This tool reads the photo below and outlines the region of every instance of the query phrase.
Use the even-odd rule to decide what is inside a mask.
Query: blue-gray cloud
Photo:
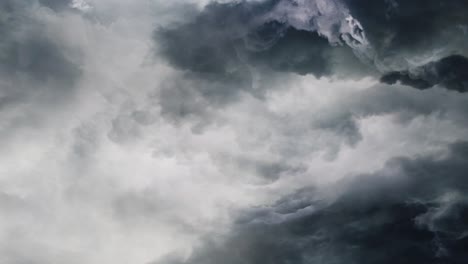
[[[202,79],[212,75],[231,80],[238,80],[240,76],[249,76],[249,67],[260,67],[282,72],[292,72],[302,74],[312,74],[318,77],[339,75],[339,66],[346,64],[346,68],[354,68],[354,76],[376,76],[376,72],[387,72],[393,70],[404,70],[415,67],[410,61],[442,51],[447,56],[454,52],[465,54],[468,21],[465,14],[468,10],[467,2],[458,0],[449,2],[433,0],[427,2],[416,0],[412,1],[386,0],[369,1],[363,0],[323,1],[307,1],[272,0],[257,2],[211,3],[198,16],[184,24],[156,30],[155,38],[160,44],[160,53],[175,67],[198,74]]]
[[[384,75],[381,79],[382,82],[390,84],[394,84],[398,82],[404,85],[408,85],[421,90],[430,88],[436,85],[440,85],[449,90],[453,90],[461,93],[468,92],[468,59],[459,55],[453,55],[434,62],[431,62],[413,69],[397,72],[391,72]]]
[[[184,263],[196,264],[201,263],[208,264],[221,262],[234,264],[245,263],[371,263],[464,263],[468,256],[465,249],[468,245],[468,198],[466,194],[468,190],[468,180],[466,176],[468,153],[468,143],[460,142],[452,145],[448,156],[441,158],[426,156],[414,158],[393,158],[381,171],[353,177],[327,189],[305,189],[280,199],[273,206],[251,210],[242,214],[227,237],[209,238],[203,246],[198,247],[186,261],[171,260],[163,263],[179,264]],[[325,198],[327,192],[338,193],[334,198]]]

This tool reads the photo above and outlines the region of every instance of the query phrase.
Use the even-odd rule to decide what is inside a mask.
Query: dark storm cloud
[[[157,30],[155,36],[156,41],[160,44],[160,52],[175,67],[198,74],[202,78],[215,75],[230,79],[250,74],[244,68],[261,66],[265,68],[281,72],[292,72],[300,74],[312,74],[318,77],[325,76],[336,76],[342,68],[352,68],[356,76],[373,76],[373,71],[366,67],[374,67],[382,71],[389,69],[404,69],[408,67],[406,59],[419,56],[426,56],[442,49],[446,53],[457,52],[462,53],[466,52],[466,35],[468,27],[468,4],[462,0],[447,1],[433,0],[428,1],[418,0],[407,1],[393,0],[347,0],[328,2],[318,0],[300,4],[293,1],[273,1],[247,2],[243,1],[225,4],[215,3],[210,4],[194,19],[185,24]],[[294,21],[295,16],[300,16],[301,22]],[[300,13],[300,9],[308,11]],[[344,27],[347,22],[350,26]]]
[[[272,206],[250,211],[241,216],[228,236],[209,239],[204,246],[198,247],[186,261],[174,260],[164,262],[173,264],[188,263],[192,264],[229,263],[337,263],[455,263],[465,263],[468,256],[466,249],[468,245],[468,179],[466,175],[468,168],[468,142],[459,142],[451,146],[449,155],[441,157],[394,158],[381,170],[375,173],[358,176],[340,183],[325,190],[306,189],[282,198]],[[337,193],[336,197],[329,197]]]
[[[253,62],[280,72],[292,72],[304,75],[310,73],[318,77],[330,75],[332,72],[333,63],[331,59],[332,55],[332,51],[327,40],[321,37],[316,33],[288,28],[272,46],[264,50],[254,51],[249,54],[249,59]],[[270,24],[267,24],[262,27],[270,27]],[[261,28],[259,31],[269,30]],[[342,49],[339,46],[334,49]],[[258,33],[261,37],[262,33]]]
[[[279,1],[247,2],[241,1],[227,4],[213,3],[207,6],[194,20],[182,25],[157,30],[155,36],[161,47],[160,51],[175,67],[203,75],[213,74],[228,77],[251,65],[264,67],[283,72],[292,72],[300,74],[312,74],[318,77],[330,75],[335,62],[331,59],[334,52],[342,52],[341,56],[353,57],[351,50],[341,47],[331,47],[327,39],[320,36],[315,32],[293,28],[285,22],[273,19],[265,19]]]
[[[238,1],[229,3],[210,3],[197,16],[190,16],[185,23],[160,28],[155,31],[154,38],[158,46],[158,54],[181,72],[176,81],[170,79],[162,89],[160,104],[163,115],[177,121],[189,119],[196,120],[197,127],[202,128],[212,121],[212,112],[238,100],[245,93],[262,99],[266,91],[283,87],[290,75],[284,73],[311,74],[319,78],[341,79],[384,76],[380,79],[386,83],[398,82],[418,88],[427,88],[437,85],[461,92],[466,91],[465,59],[459,56],[448,56],[453,53],[466,54],[466,38],[468,3],[458,0],[448,2],[435,0],[425,1],[376,0],[310,1],[305,4],[286,0],[255,2]],[[402,99],[407,105],[396,100],[390,105],[381,101],[372,103],[364,102],[368,109],[363,108],[339,114],[334,110],[335,116],[324,115],[323,120],[315,121],[314,126],[344,135],[346,142],[353,145],[362,139],[355,119],[372,115],[401,112],[401,116],[413,116],[418,110],[413,111],[412,100]],[[416,68],[412,67],[418,59],[431,57],[438,58],[434,53],[442,51],[440,55],[449,57]],[[338,10],[320,12],[319,4]],[[293,20],[297,16],[311,16],[300,23]],[[351,33],[341,23],[355,24]],[[348,20],[341,3],[355,20]],[[416,107],[427,109],[426,103],[417,103]],[[395,95],[384,93],[391,97],[399,97],[401,93]],[[437,111],[432,109],[424,114]],[[302,13],[296,10],[307,10]],[[317,21],[327,21],[321,24]]]
[[[0,11],[5,17],[0,22],[0,31],[2,35],[0,42],[0,69],[2,73],[19,77],[28,77],[41,82],[51,79],[72,81],[78,75],[79,69],[65,57],[65,52],[57,41],[56,42],[44,33],[45,26],[43,22],[37,21],[34,17],[33,5],[23,1],[7,1],[0,6]]]
[[[444,48],[457,43],[466,46],[466,28],[468,25],[468,18],[466,14],[468,11],[468,2],[464,0],[443,1],[439,0],[343,0],[350,10],[350,12],[362,25],[367,37],[375,50],[380,60],[391,59],[400,59],[436,49]],[[446,41],[450,38],[450,42]]]
[[[267,18],[280,1],[271,1],[253,2],[240,1],[233,3],[211,3],[199,15],[185,23],[157,29],[154,38],[158,45],[158,53],[173,66],[182,71],[177,81],[171,80],[167,82],[161,95],[161,104],[164,115],[176,119],[209,115],[210,109],[221,107],[238,100],[244,92],[261,99],[269,89],[280,88],[286,77],[280,78],[280,73],[312,74],[317,77],[332,76],[339,78],[344,76],[351,77],[361,76],[365,73],[370,74],[374,71],[355,57],[351,49],[339,45],[332,47],[327,39],[314,32],[295,28],[282,21]]]
[[[11,76],[29,78],[40,83],[46,82],[49,80],[58,81],[69,86],[76,79],[79,74],[79,68],[67,59],[58,45],[46,37],[30,32],[31,34],[22,39],[14,39],[4,47],[0,59],[0,67],[1,71]]]
[[[6,105],[8,102],[15,103],[34,94],[41,93],[41,96],[52,97],[71,90],[81,73],[80,67],[68,57],[66,48],[58,40],[46,33],[46,24],[37,18],[37,2],[19,1],[6,0],[0,4],[0,13],[2,17],[0,21],[0,33],[2,37],[0,41],[0,76],[2,83],[0,88],[2,92],[1,97],[2,105]],[[47,7],[59,7],[49,1]]]
[[[27,127],[36,127],[44,122],[45,116],[50,114],[50,110],[68,101],[76,88],[82,73],[79,59],[76,55],[79,51],[67,46],[60,37],[61,32],[54,31],[54,27],[49,29],[50,17],[61,19],[51,6],[42,6],[36,1],[14,0],[0,1],[0,116],[4,122],[0,130],[2,140],[7,141],[20,130]]]
[[[57,11],[67,9],[71,6],[69,5],[73,2],[70,0],[39,0],[39,3],[42,5]]]
[[[394,84],[399,81],[401,84],[411,86],[417,89],[427,89],[436,85],[440,85],[449,90],[461,92],[468,92],[468,59],[465,57],[457,55],[453,55],[434,62],[431,62],[427,64],[408,71],[395,72],[391,72],[385,75],[381,79],[382,82],[390,84]]]

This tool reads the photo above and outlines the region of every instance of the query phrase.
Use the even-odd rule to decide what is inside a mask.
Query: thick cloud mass
[[[226,240],[208,242],[186,261],[168,262],[176,263],[263,263],[465,263],[467,258],[468,235],[468,180],[466,176],[468,153],[468,145],[465,141],[451,145],[449,156],[442,158],[431,157],[407,158],[394,158],[380,171],[370,174],[358,176],[325,190],[304,189],[292,195],[284,197],[272,206],[254,210],[243,215]],[[324,198],[324,192],[344,189],[338,197]]]
[[[465,53],[468,22],[466,15],[468,7],[465,1],[414,1],[380,0],[376,1],[356,0],[330,1],[279,1],[220,3],[210,4],[194,19],[179,26],[156,30],[156,38],[163,43],[160,52],[176,67],[193,72],[202,73],[201,78],[207,73],[216,74],[226,77],[234,74],[249,75],[248,67],[262,65],[273,70],[303,74],[312,74],[318,77],[339,74],[339,65],[346,64],[346,68],[355,70],[354,74],[362,77],[374,75],[371,70],[363,68],[372,67],[379,71],[406,70],[423,58],[433,58],[435,53],[450,55],[454,52]],[[451,39],[450,43],[445,42],[447,38]],[[336,53],[340,54],[337,60]]]
[[[468,6],[465,0],[106,0],[0,0],[0,263],[126,264],[131,263],[186,264],[326,263],[330,264],[403,263],[459,264],[467,263],[468,209],[468,142],[468,76]]]
[[[319,12],[318,7],[298,6],[287,1],[276,1],[250,2],[239,2],[223,4],[215,3],[209,5],[193,20],[174,28],[160,29],[156,31],[155,38],[163,43],[160,52],[174,65],[183,69],[198,73],[211,73],[225,76],[238,72],[240,68],[245,68],[251,65],[260,65],[277,71],[292,72],[303,74],[312,74],[318,77],[330,75],[335,64],[340,62],[334,61],[333,55],[337,53],[344,57],[351,56],[351,50],[336,46],[332,47],[325,36],[319,36],[320,32],[311,24],[309,28],[287,16],[289,8],[293,8],[290,12],[298,11],[302,8],[309,8],[315,12]],[[285,8],[285,14],[283,12],[280,8]]]
[[[394,84],[399,81],[402,85],[408,85],[418,89],[426,89],[436,85],[441,85],[447,89],[462,92],[468,92],[468,59],[462,56],[454,55],[453,56],[447,57],[435,62],[431,62],[427,64],[408,71],[386,73],[381,79],[382,82],[390,84]]]
[[[28,97],[35,93],[44,92],[45,97],[53,97],[71,90],[81,73],[80,67],[67,52],[73,51],[47,32],[47,23],[39,15],[55,15],[43,7],[55,7],[58,3],[48,1],[30,4],[26,0],[15,1],[5,0],[0,5],[0,13],[2,17],[0,21],[0,33],[2,37],[0,41],[0,72],[2,87],[0,98],[4,102]]]
[[[468,10],[468,3],[463,0],[446,1],[436,0],[413,0],[409,1],[401,0],[344,0],[354,17],[360,21],[365,31],[377,54],[382,60],[389,59],[402,59],[402,55],[406,57],[424,54],[424,52],[432,52],[445,46],[452,48],[457,45],[466,45],[466,39],[464,29],[468,24],[468,19],[465,14]],[[447,43],[445,38],[450,38],[452,43]]]
[[[70,0],[39,0],[39,3],[44,6],[45,6],[54,10],[58,10],[66,8],[69,8],[72,1]]]

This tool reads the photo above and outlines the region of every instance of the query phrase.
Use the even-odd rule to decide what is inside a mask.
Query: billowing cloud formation
[[[405,1],[401,0],[344,0],[351,13],[362,24],[367,37],[380,61],[385,63],[387,67],[404,67],[414,58],[425,55],[430,56],[437,52],[454,52],[450,49],[457,49],[462,52],[467,52],[463,48],[466,44],[466,29],[468,22],[466,15],[468,8],[467,2],[462,0],[447,1],[435,0],[424,1],[420,0]],[[446,39],[450,39],[450,43],[447,43]]]
[[[404,85],[408,85],[418,89],[427,89],[435,85],[440,85],[450,90],[461,92],[468,92],[468,59],[462,56],[454,55],[453,56],[447,57],[435,62],[431,62],[427,64],[408,71],[386,73],[381,79],[382,82],[392,84],[399,82]]]
[[[236,101],[243,92],[261,98],[270,89],[277,85],[272,85],[277,74],[282,73],[311,74],[318,78],[322,77],[341,78],[346,77],[355,78],[367,75],[376,75],[374,70],[357,58],[358,50],[366,48],[351,43],[365,37],[352,19],[348,17],[340,4],[324,1],[301,1],[297,3],[290,1],[267,1],[253,2],[242,1],[229,3],[212,3],[207,5],[200,14],[180,24],[163,27],[156,30],[154,37],[157,44],[157,55],[167,59],[171,65],[183,72],[179,82],[168,84],[167,102],[172,102],[173,94],[198,94],[204,103],[193,106],[190,112],[205,111],[213,106],[217,108]],[[183,116],[186,110],[175,109],[163,102],[164,111],[172,116]],[[312,21],[312,17],[324,14],[319,19]],[[346,43],[356,46],[356,50],[350,49]]]
[[[343,23],[347,24],[343,13],[340,17],[335,17],[340,11],[330,3],[324,2],[320,4],[313,2],[309,5],[305,3],[299,5],[291,1],[276,1],[250,2],[240,2],[223,4],[215,3],[208,5],[194,20],[174,28],[156,30],[156,39],[161,42],[160,52],[169,59],[172,64],[183,69],[198,73],[210,73],[225,76],[230,76],[246,69],[250,65],[259,65],[279,71],[294,72],[301,74],[306,74],[310,73],[318,77],[330,75],[333,67],[342,61],[336,61],[347,57],[351,60],[352,51],[339,46],[331,47],[330,42],[337,44],[342,41],[341,37],[344,33],[340,31]],[[323,16],[319,16],[320,12],[328,12]],[[318,19],[313,21],[315,15]]]
[[[466,89],[466,5],[463,1],[303,0],[171,0],[0,0],[0,233],[0,263],[90,263],[262,263],[388,263],[393,255],[400,263],[462,263],[466,257],[466,181],[463,174],[467,165],[468,97],[459,91]],[[408,89],[412,83],[448,89]]]
[[[318,77],[339,75],[341,65],[348,69],[354,69],[354,74],[363,77],[376,75],[366,66],[382,72],[396,70],[403,71],[416,66],[421,61],[457,52],[465,54],[467,21],[466,14],[468,7],[465,1],[414,1],[380,0],[376,1],[354,0],[332,1],[305,1],[279,0],[275,1],[220,3],[209,4],[196,18],[178,26],[156,30],[156,39],[161,43],[160,52],[175,66],[181,69],[200,74],[203,79],[214,74],[225,78],[238,80],[239,76],[249,76],[252,71],[251,66],[262,66],[278,71],[293,72],[301,74],[312,74]],[[445,43],[447,38],[452,39],[450,44]]]
[[[65,1],[45,1],[29,3],[23,0],[17,1],[5,0],[0,5],[0,13],[2,17],[0,21],[0,33],[2,37],[0,41],[0,72],[2,87],[0,98],[0,106],[11,101],[26,99],[33,94],[50,99],[70,91],[80,76],[81,71],[77,62],[72,60],[76,57],[73,50],[54,36],[55,32],[47,27],[47,16],[52,17],[56,14],[49,8],[55,8],[66,6]]]
[[[70,4],[73,2],[70,0],[39,0],[39,3],[44,6],[45,6],[54,10],[62,10],[70,7]]]
[[[394,158],[381,170],[375,173],[357,176],[335,186],[320,190],[306,189],[280,199],[273,206],[256,209],[243,214],[226,239],[220,238],[209,241],[185,261],[171,261],[167,263],[202,263],[206,264],[223,262],[228,263],[406,263],[464,263],[468,255],[465,249],[468,245],[468,198],[466,194],[468,186],[466,175],[468,155],[468,143],[460,142],[450,146],[450,153],[445,157]],[[337,197],[326,192],[338,193]]]
[[[173,120],[193,116],[207,116],[214,109],[222,108],[230,103],[235,102],[245,93],[261,98],[278,84],[277,76],[287,73],[303,75],[311,74],[317,78],[336,79],[381,78],[384,83],[399,83],[420,88],[429,88],[438,84],[450,90],[464,91],[464,60],[462,56],[466,53],[466,29],[468,25],[464,14],[468,11],[466,3],[458,0],[448,3],[441,1],[429,1],[423,9],[418,8],[423,3],[418,1],[362,1],[358,0],[334,1],[300,1],[278,0],[274,1],[238,1],[223,3],[210,3],[197,15],[189,17],[181,23],[157,28],[154,37],[157,48],[157,56],[162,56],[175,68],[181,70],[177,82],[166,82],[162,104],[163,112]],[[181,105],[180,96],[199,99],[185,100]],[[443,18],[452,13],[449,20]],[[450,44],[443,39],[451,39]]]

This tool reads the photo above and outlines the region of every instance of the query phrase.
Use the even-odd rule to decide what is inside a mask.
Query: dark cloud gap
[[[247,263],[362,263],[465,263],[468,255],[465,249],[468,247],[468,180],[466,173],[468,166],[468,142],[458,142],[450,146],[450,154],[444,157],[424,156],[413,158],[394,158],[381,170],[374,173],[357,176],[339,183],[328,190],[304,189],[280,199],[273,206],[249,210],[243,214],[226,237],[214,237],[206,240],[205,244],[195,249],[194,253],[185,261],[173,259],[164,263],[178,264],[183,263]],[[335,199],[324,198],[323,193],[339,193]]]
[[[216,73],[221,74],[227,72],[229,68],[235,68],[240,60],[237,54],[237,47],[244,37],[253,26],[255,16],[260,15],[265,7],[258,4],[252,5],[245,2],[237,3],[222,4],[214,3],[207,6],[204,11],[191,22],[171,29],[161,29],[156,31],[155,37],[161,41],[161,52],[174,65],[180,68],[200,73]]]
[[[451,55],[453,56],[446,57],[437,61],[428,63],[422,66],[407,71],[391,72],[386,74],[381,78],[381,82],[389,84],[394,84],[398,82],[401,84],[414,87],[421,90],[430,88],[436,85],[440,85],[446,89],[456,91],[461,93],[468,92],[468,58],[458,55]]]

